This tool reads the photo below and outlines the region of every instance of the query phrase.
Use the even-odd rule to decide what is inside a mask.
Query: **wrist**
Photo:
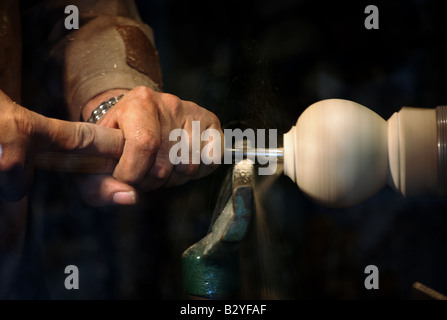
[[[103,92],[97,95],[88,101],[85,105],[82,110],[82,117],[83,121],[87,121],[87,120],[91,115],[94,109],[96,109],[101,103],[114,97],[117,97],[129,91],[128,89],[112,89]]]

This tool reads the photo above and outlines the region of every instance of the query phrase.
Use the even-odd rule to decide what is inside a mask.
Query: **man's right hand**
[[[87,123],[66,121],[45,117],[29,110],[15,103],[0,90],[0,196],[9,201],[17,201],[25,195],[32,181],[33,171],[32,157],[36,152],[51,151],[73,151],[93,155],[100,155],[104,157],[119,158],[123,149],[124,138],[121,130],[108,128]],[[127,184],[116,181],[113,192],[136,192],[133,188]]]

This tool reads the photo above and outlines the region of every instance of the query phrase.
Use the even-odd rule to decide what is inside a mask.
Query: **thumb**
[[[78,175],[73,177],[84,201],[91,206],[96,207],[114,204],[123,205],[132,205],[136,203],[137,199],[137,193],[135,189],[129,185],[119,181],[112,177],[107,175]]]

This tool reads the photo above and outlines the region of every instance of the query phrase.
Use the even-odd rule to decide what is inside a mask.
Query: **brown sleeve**
[[[95,1],[98,5],[92,9],[90,0],[89,7],[83,7],[79,3],[80,23],[80,29],[67,35],[65,42],[64,84],[66,101],[70,111],[70,119],[79,120],[81,111],[86,102],[98,94],[108,90],[117,88],[130,89],[140,85],[148,86],[156,90],[161,90],[162,80],[158,54],[155,48],[153,33],[149,26],[141,22],[140,18],[132,1]],[[108,4],[102,8],[99,4],[104,2]],[[124,12],[126,16],[120,15],[120,11]],[[110,4],[119,3],[118,7]]]

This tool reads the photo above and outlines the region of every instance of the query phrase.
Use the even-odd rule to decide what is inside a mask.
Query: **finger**
[[[155,162],[158,151],[161,145],[161,134],[160,121],[156,107],[146,100],[149,105],[145,108],[137,108],[137,106],[133,106],[134,102],[130,99],[127,103],[128,110],[139,110],[139,113],[129,112],[124,112],[120,115],[124,117],[118,121],[124,134],[125,142],[122,155],[116,167],[113,176],[119,180],[131,184],[135,184],[141,182]],[[126,101],[124,96],[122,103]]]
[[[142,182],[137,186],[143,190],[148,191],[156,189],[166,184],[167,180],[168,182],[174,170],[174,164],[170,160],[169,153],[171,148],[174,143],[173,141],[169,141],[167,132],[162,133],[164,138],[158,150],[153,164],[142,181]]]
[[[203,121],[198,120],[194,120],[194,118],[190,118],[183,124],[183,128],[187,134],[188,140],[186,140],[188,153],[187,162],[182,162],[176,165],[174,171],[180,175],[192,176],[197,172],[200,166],[202,145],[201,137],[204,127]],[[183,140],[179,143],[186,143]]]
[[[201,157],[202,161],[199,168],[195,173],[191,179],[199,179],[204,177],[208,175],[218,168],[222,160],[224,149],[224,137],[223,133],[221,129],[219,120],[216,117],[211,119],[212,120],[209,125],[206,129],[210,134],[205,136],[205,141],[203,147],[201,151]]]
[[[121,205],[134,205],[137,201],[137,194],[135,189],[129,185],[119,181],[110,176],[104,175],[80,175],[74,177],[76,183],[80,192],[81,196],[86,203],[92,206],[96,207],[114,204]]]
[[[197,123],[194,124],[190,123],[184,126],[194,133],[189,136],[195,136],[196,140],[199,136],[201,140],[200,151],[200,164],[194,164],[191,162],[187,164],[179,164],[175,166],[174,171],[165,186],[173,186],[182,184],[190,180],[201,178],[209,174],[217,168],[220,164],[223,150],[223,134],[221,130],[219,120],[212,114],[207,111],[207,112],[200,122],[200,135],[197,134]],[[196,151],[192,146],[190,150],[191,154]],[[190,147],[192,144],[192,140],[190,140]],[[199,142],[196,142],[196,149]]]
[[[206,123],[202,120],[194,120],[194,117],[191,117],[184,123],[183,128],[186,132],[189,139],[185,142],[187,143],[188,156],[185,158],[189,160],[186,162],[182,162],[174,166],[174,169],[169,179],[164,186],[174,186],[183,184],[192,179],[196,175],[200,168],[201,164],[201,150],[203,149],[204,143],[201,138],[201,136],[205,128]]]
[[[35,136],[33,143],[37,145],[37,151],[46,151],[50,150],[69,151],[80,153],[105,157],[119,158],[123,152],[124,142],[123,132],[121,130],[103,127],[88,123],[67,121],[44,117],[36,114],[37,120],[33,129]]]

